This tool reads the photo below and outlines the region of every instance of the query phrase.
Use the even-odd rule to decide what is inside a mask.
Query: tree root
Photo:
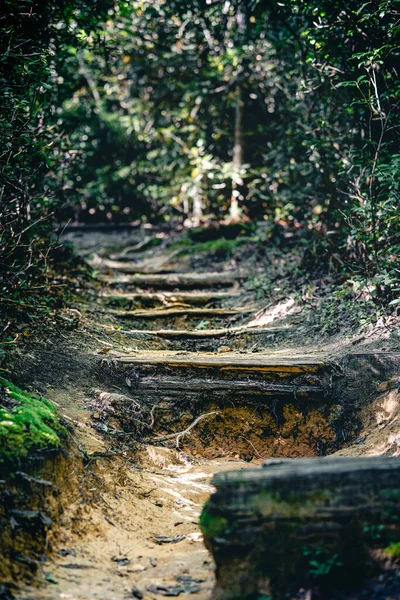
[[[219,414],[219,411],[214,411],[207,413],[203,414],[198,417],[183,431],[166,435],[155,438],[147,438],[142,441],[147,442],[158,442],[165,441],[171,439],[176,438],[176,447],[179,448],[179,440],[184,436],[190,433],[191,430],[202,420],[210,416],[214,415]]]

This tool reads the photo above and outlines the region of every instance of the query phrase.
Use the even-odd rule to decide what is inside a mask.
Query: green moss
[[[392,543],[384,549],[384,553],[389,556],[393,558],[400,558],[400,542],[396,542],[398,543]]]
[[[283,495],[278,492],[271,493],[268,489],[259,491],[254,501],[257,511],[265,517],[269,517],[274,514],[280,515],[280,518],[295,519],[312,519],[317,507],[329,504],[331,497],[330,491],[322,489],[313,491],[307,493],[301,492],[289,492]]]
[[[210,539],[214,538],[218,536],[224,532],[228,524],[227,519],[219,516],[214,515],[210,512],[208,508],[208,504],[206,504],[203,509],[202,513],[200,517],[200,528],[205,538]]]
[[[0,377],[0,394],[8,400],[7,404],[9,408],[0,407],[0,462],[11,462],[27,456],[34,449],[56,448],[60,446],[62,438],[66,437],[66,429],[61,425],[57,411],[54,405],[48,400],[22,390],[8,381]]]

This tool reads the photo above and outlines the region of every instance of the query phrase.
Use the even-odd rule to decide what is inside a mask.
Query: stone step
[[[216,565],[216,586],[213,597],[223,600],[255,598],[263,594],[277,599],[291,597],[301,588],[310,590],[311,594],[318,585],[320,592],[325,588],[354,586],[373,568],[377,568],[373,558],[383,554],[390,543],[397,543],[400,535],[400,458],[382,457],[335,458],[330,457],[266,461],[264,468],[216,474],[212,482],[216,489],[203,511],[201,518],[201,527],[206,545],[213,554]]]

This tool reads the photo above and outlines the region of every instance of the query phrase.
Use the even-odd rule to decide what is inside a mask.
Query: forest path
[[[327,393],[335,373],[326,353],[317,348],[285,348],[284,340],[293,327],[291,307],[268,310],[242,285],[247,277],[227,260],[219,263],[219,270],[194,272],[187,255],[179,256],[163,247],[129,252],[132,242],[115,239],[104,252],[88,259],[98,270],[97,278],[101,283],[95,301],[81,305],[87,331],[96,342],[101,381],[89,394],[73,382],[74,401],[60,393],[58,403],[64,417],[75,422],[77,446],[90,457],[83,474],[78,467],[71,469],[69,501],[64,510],[52,557],[45,567],[46,583],[39,588],[24,589],[21,599],[70,600],[145,598],[153,600],[165,596],[210,600],[214,583],[214,564],[203,544],[198,524],[202,508],[213,489],[209,481],[216,472],[253,468],[269,457],[314,456],[339,449],[331,421],[336,410]],[[82,238],[91,245],[90,235]]]

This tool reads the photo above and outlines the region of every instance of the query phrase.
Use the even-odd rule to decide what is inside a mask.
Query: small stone
[[[380,392],[385,391],[392,385],[392,381],[388,380],[390,381],[385,381],[380,383],[377,387],[376,389]]]
[[[144,571],[147,570],[147,567],[143,565],[141,565],[137,563],[130,566],[127,570],[128,573],[139,573]]]
[[[52,572],[45,572],[45,580],[49,582],[54,584],[58,584],[58,581],[55,579],[51,573]]]
[[[231,352],[232,350],[232,348],[227,346],[223,346],[225,345],[218,347],[218,348],[217,352],[220,353]]]

